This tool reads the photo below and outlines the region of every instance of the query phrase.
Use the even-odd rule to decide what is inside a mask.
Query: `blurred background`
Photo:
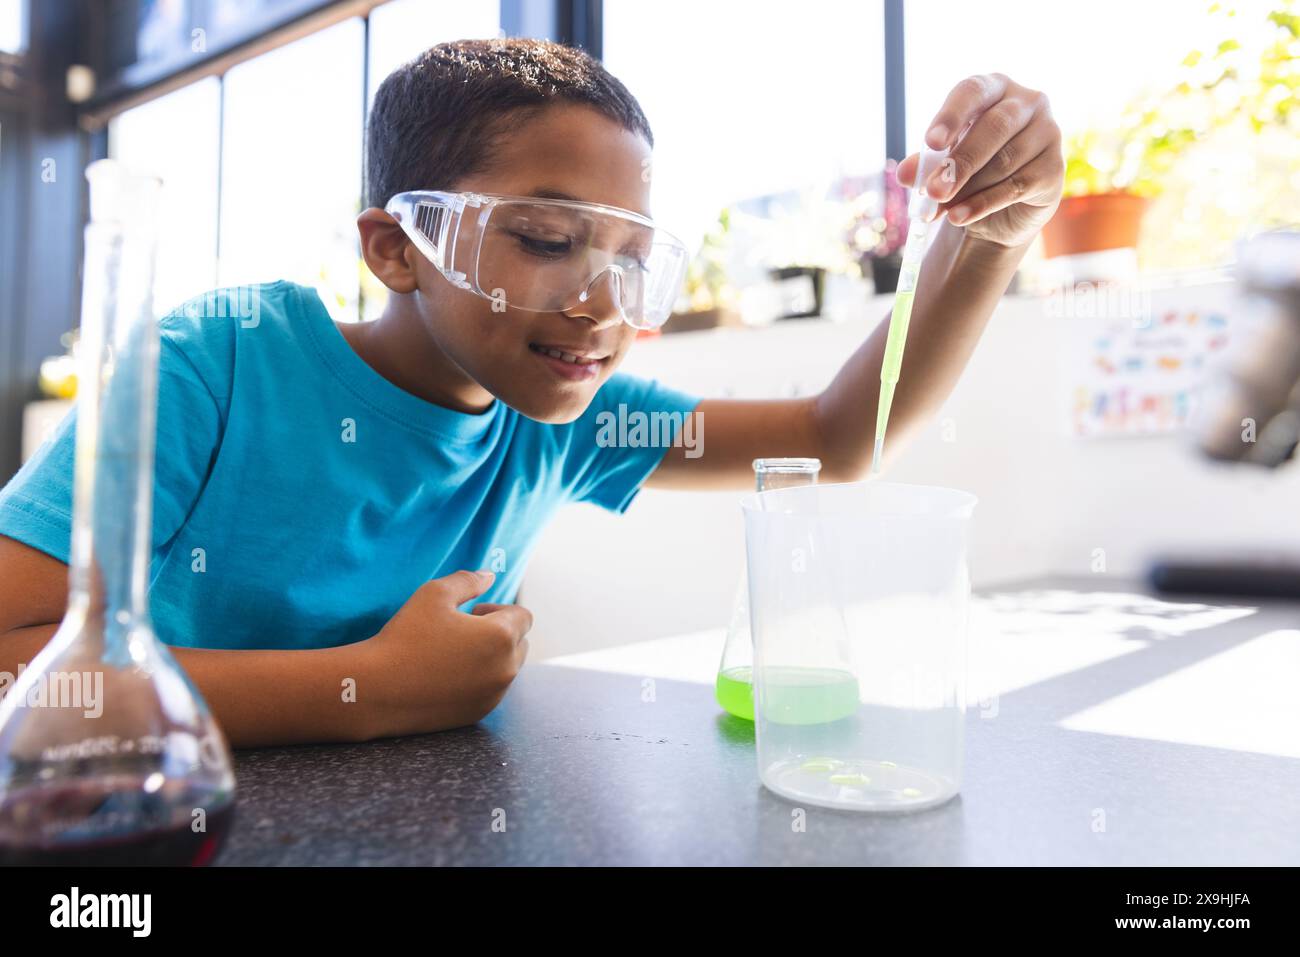
[[[914,150],[951,87],[970,74],[995,70],[1047,93],[1066,138],[1067,202],[1026,261],[950,403],[901,460],[895,478],[969,489],[981,497],[971,563],[977,586],[1048,574],[1143,576],[1160,555],[1281,552],[1300,540],[1300,480],[1295,469],[1224,465],[1201,454],[1192,438],[1208,392],[1254,314],[1233,277],[1243,239],[1300,220],[1300,25],[1295,0],[1052,3],[1006,0],[957,5],[936,0],[660,0],[0,0],[0,481],[7,480],[76,395],[73,370],[87,162],[108,155],[163,176],[166,196],[156,298],[165,309],[211,287],[285,278],[316,287],[336,319],[363,322],[382,310],[385,290],[366,272],[357,247],[366,105],[388,71],[437,42],[467,37],[536,35],[585,47],[639,98],[656,135],[653,214],[687,241],[695,257],[675,315],[662,334],[637,343],[626,368],[706,396],[793,396],[818,391],[888,309],[907,220],[892,166]],[[559,520],[533,556],[522,600],[538,614],[533,646],[540,657],[725,624],[743,552],[736,496],[645,492],[624,518],[578,507]],[[671,569],[673,601],[663,601],[664,569]]]

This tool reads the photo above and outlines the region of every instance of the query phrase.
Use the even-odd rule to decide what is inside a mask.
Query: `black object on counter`
[[[1233,596],[1255,598],[1300,599],[1300,563],[1253,561],[1225,561],[1164,560],[1153,562],[1148,575],[1150,584],[1156,591],[1168,594]]]

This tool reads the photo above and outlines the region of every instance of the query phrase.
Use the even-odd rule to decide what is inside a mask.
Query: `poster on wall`
[[[1228,280],[1193,285],[1155,289],[1138,286],[1083,285],[1059,294],[1047,307],[1065,321],[1061,360],[1066,400],[1066,431],[1077,438],[1160,434],[1181,431],[1194,423],[1205,384],[1222,369],[1230,344],[1230,316],[1236,300],[1236,287]]]

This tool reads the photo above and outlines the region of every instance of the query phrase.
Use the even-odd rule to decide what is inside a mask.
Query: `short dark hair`
[[[653,144],[653,137],[642,108],[622,83],[583,50],[545,40],[510,38],[440,43],[394,71],[380,85],[369,115],[367,133],[366,188],[368,205],[382,208],[393,194],[412,189],[450,189],[462,177],[490,169],[495,139],[558,101],[587,104]]]

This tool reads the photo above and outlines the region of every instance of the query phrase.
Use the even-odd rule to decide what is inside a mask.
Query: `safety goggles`
[[[606,287],[626,323],[641,330],[660,327],[670,314],[687,270],[688,254],[682,242],[637,213],[615,207],[574,201],[443,191],[409,191],[392,196],[386,208],[415,245],[449,281],[502,307],[540,312],[561,312],[587,302]]]

